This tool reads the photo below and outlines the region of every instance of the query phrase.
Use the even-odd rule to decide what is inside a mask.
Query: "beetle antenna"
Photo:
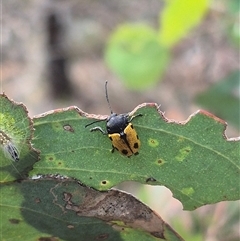
[[[108,96],[107,88],[107,84],[108,82],[106,79],[105,86],[105,90],[106,98],[108,105],[109,108],[112,115],[113,112],[111,108]]]
[[[86,125],[85,124],[85,128],[89,126],[98,122],[105,121],[107,119],[102,119],[104,120],[98,120],[93,122]]]

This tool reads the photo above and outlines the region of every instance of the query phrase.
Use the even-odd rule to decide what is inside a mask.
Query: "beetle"
[[[139,154],[138,151],[140,147],[140,141],[138,135],[131,122],[134,118],[141,116],[143,114],[139,114],[135,116],[130,116],[129,113],[125,114],[117,114],[112,111],[109,100],[108,95],[107,88],[107,84],[108,82],[106,80],[105,85],[105,91],[107,103],[111,113],[110,116],[105,119],[95,121],[86,125],[85,128],[95,123],[103,121],[106,121],[106,131],[104,131],[101,127],[97,126],[89,130],[92,132],[95,131],[99,131],[103,134],[108,136],[112,143],[112,153],[113,153],[115,149],[125,156],[130,157],[130,156]]]

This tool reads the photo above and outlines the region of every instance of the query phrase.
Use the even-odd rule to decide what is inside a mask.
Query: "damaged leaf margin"
[[[107,116],[88,114],[74,106],[49,112],[34,118],[34,126],[38,136],[48,134],[48,140],[34,143],[41,151],[41,161],[35,164],[32,174],[49,174],[49,169],[54,174],[59,173],[65,176],[76,178],[86,185],[99,190],[106,190],[123,181],[136,181],[147,184],[156,185],[163,185],[170,189],[175,197],[181,201],[185,209],[192,210],[204,205],[226,200],[238,200],[240,196],[236,183],[239,179],[240,168],[238,151],[240,146],[239,138],[227,138],[225,132],[227,125],[224,121],[203,110],[198,111],[191,115],[185,122],[178,122],[167,119],[156,103],[144,103],[133,110],[129,115],[142,114],[142,117],[132,121],[141,141],[141,147],[138,155],[127,158],[117,152],[111,153],[111,142],[104,134],[91,132],[84,126],[94,120],[104,120]],[[106,128],[106,121],[97,123],[101,128]],[[55,144],[49,146],[48,142]]]
[[[33,123],[31,119],[28,115],[27,108],[21,103],[14,102],[14,101],[9,99],[5,93],[1,93],[0,96],[0,148],[0,154],[1,178],[0,182],[5,182],[23,178],[27,176],[28,171],[32,168],[33,165],[38,159],[39,152],[33,147],[31,142],[33,138],[34,131],[33,127]]]
[[[1,234],[3,239],[15,239],[17,232],[19,240],[26,240],[30,233],[32,239],[39,240],[45,234],[64,240],[77,240],[80,236],[82,240],[108,240],[113,241],[142,239],[149,241],[159,240],[178,241],[184,241],[181,237],[152,210],[131,195],[117,190],[111,190],[102,192],[92,189],[81,184],[75,180],[65,178],[59,176],[49,176],[42,177],[36,180],[25,180],[0,186],[2,197],[0,200],[0,204],[2,212],[1,223]],[[14,197],[13,201],[8,199],[12,197]],[[9,207],[9,200],[12,204]]]

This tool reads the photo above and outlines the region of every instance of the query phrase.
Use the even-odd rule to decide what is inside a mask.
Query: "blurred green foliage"
[[[165,68],[168,63],[169,57],[169,52],[166,48],[159,44],[158,39],[157,32],[148,26],[143,24],[139,25],[134,25],[126,24],[121,26],[114,32],[109,41],[107,50],[105,55],[108,66],[119,76],[120,76],[125,85],[129,88],[138,90],[142,90],[152,85],[158,81],[158,79],[162,74]]]
[[[232,44],[238,48],[239,48],[240,38],[240,23],[239,19],[240,9],[240,1],[238,0],[230,0],[232,1],[227,1],[227,16],[228,14],[227,20],[228,18],[227,25],[227,35],[229,38]]]
[[[216,115],[221,118],[232,123],[235,127],[239,128],[240,118],[240,110],[239,106],[240,96],[240,72],[236,71],[219,82],[204,92],[200,94],[196,97],[196,102],[203,106]]]
[[[159,20],[161,27],[159,31],[159,42],[164,46],[171,47],[188,34],[190,29],[199,24],[203,17],[207,11],[209,2],[208,0],[200,0],[196,1],[188,0],[176,0],[172,1],[166,1],[166,6],[160,16]]]
[[[170,50],[178,41],[187,35],[192,28],[199,24],[208,9],[209,0],[200,0],[196,1],[188,0],[173,0],[171,1],[166,1],[165,7],[159,16],[159,20],[161,27],[156,31],[149,26],[136,24],[123,24],[116,29],[112,34],[107,45],[105,53],[105,59],[107,64],[114,73],[117,74],[127,87],[134,90],[143,90],[153,86],[160,78],[167,66],[171,55]]]

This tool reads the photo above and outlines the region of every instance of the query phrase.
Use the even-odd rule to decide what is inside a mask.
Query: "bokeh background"
[[[105,99],[104,84],[108,79],[109,96],[113,110],[118,113],[124,113],[132,110],[138,105],[144,102],[155,102],[161,105],[161,110],[165,112],[166,117],[178,121],[184,121],[193,113],[199,109],[205,109],[218,115],[214,111],[196,102],[196,97],[224,79],[228,80],[233,72],[239,71],[240,56],[239,51],[239,0],[212,0],[207,12],[196,27],[195,27],[171,49],[171,60],[157,83],[153,86],[140,91],[129,89],[115,73],[109,68],[104,59],[104,55],[109,38],[119,25],[125,23],[144,23],[155,29],[159,28],[159,17],[166,3],[162,0],[120,0],[100,0],[37,0],[25,1],[9,0],[1,2],[1,92],[5,92],[8,96],[18,102],[22,102],[28,107],[30,117],[53,109],[76,105],[85,112],[97,114],[108,114],[109,110]],[[183,211],[181,203],[172,197],[171,191],[163,187],[142,186],[136,183],[123,183],[118,187],[132,193],[161,215],[169,224],[187,240],[228,241],[239,240],[240,202],[224,202],[203,207],[193,212]],[[226,132],[228,137],[239,137],[239,128],[230,121]],[[239,84],[232,93],[239,101]],[[240,118],[238,111],[235,118]]]

